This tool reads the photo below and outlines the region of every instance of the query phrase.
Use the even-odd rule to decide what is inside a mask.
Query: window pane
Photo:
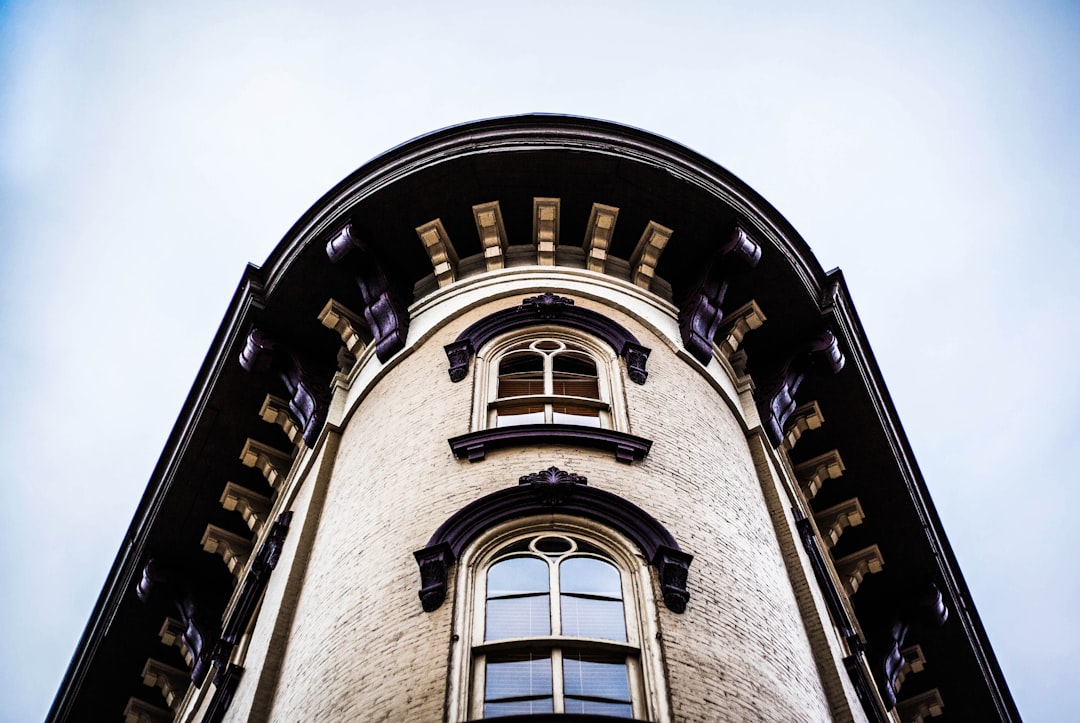
[[[563,593],[584,593],[604,596],[616,599],[622,599],[622,591],[619,572],[615,566],[605,561],[589,557],[573,557],[565,560],[560,564],[560,588]]]
[[[620,641],[626,641],[626,633],[622,601],[600,600],[564,594],[561,596],[562,612],[562,634],[575,637],[586,637]]]
[[[536,557],[524,556],[502,560],[489,567],[487,582],[487,598],[528,593],[547,593],[549,588],[549,568],[546,562]]]
[[[532,596],[495,599],[489,599],[487,603],[487,614],[485,634],[485,640],[497,640],[509,638],[539,636],[549,635],[551,631],[549,604],[549,597],[546,593]]]
[[[543,424],[545,421],[543,407],[534,407],[517,408],[498,410],[496,418],[496,427],[504,427],[531,424]]]
[[[531,373],[539,373],[542,378],[543,370],[543,356],[533,353],[525,353],[504,357],[499,366],[499,375]]]
[[[516,656],[499,658],[489,658],[486,666],[485,689],[485,717],[518,714],[553,712],[552,701],[553,694],[551,661],[548,655],[521,654]]]
[[[503,399],[511,397],[543,395],[544,391],[543,378],[535,379],[516,377],[501,377],[499,383],[498,398]]]
[[[564,692],[568,696],[595,698],[605,702],[618,703],[630,703],[630,698],[628,676],[625,661],[617,661],[605,660],[585,654],[575,654],[565,653],[563,662],[564,680]],[[597,711],[579,711],[583,712],[599,712]]]
[[[612,703],[588,700],[581,700],[568,697],[565,701],[565,711],[569,714],[589,714],[604,715],[612,717],[633,719],[633,714],[630,703]]]
[[[576,407],[565,405],[553,405],[553,412],[552,419],[553,423],[568,424],[572,424],[581,426],[600,427],[600,410],[593,408]]]
[[[553,358],[553,371],[557,374],[564,373],[572,375],[597,377],[597,372],[596,365],[592,359],[582,356],[574,354],[559,354]]]

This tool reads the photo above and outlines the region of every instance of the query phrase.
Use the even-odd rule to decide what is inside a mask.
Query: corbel
[[[170,565],[156,558],[150,558],[144,566],[136,588],[136,595],[143,604],[149,604],[156,599],[168,601],[176,612],[182,629],[180,646],[182,651],[186,648],[192,659],[190,679],[199,686],[210,666],[212,651],[220,635],[220,614],[209,608],[203,600],[200,590],[192,585],[190,581],[198,579],[195,575]]]
[[[711,257],[683,297],[679,312],[679,326],[684,347],[701,363],[707,365],[713,357],[713,344],[724,315],[721,307],[728,288],[731,266],[730,261],[736,259],[753,269],[761,258],[761,246],[741,228],[736,226],[728,240]],[[734,354],[745,333],[751,329],[759,327],[765,318],[758,307],[752,302],[739,308],[734,314],[746,314],[743,323],[744,329],[735,324],[728,333],[734,332],[736,336],[724,340],[731,348],[728,357]]]
[[[458,256],[441,219],[435,219],[419,226],[415,229],[433,266],[434,274],[440,288],[447,286],[455,281],[459,262]]]
[[[781,446],[786,450],[790,452],[805,432],[818,429],[825,421],[817,401],[813,401],[796,407],[790,416],[786,424],[786,429]]]
[[[935,688],[925,692],[898,702],[896,706],[900,719],[903,723],[922,723],[928,718],[937,717],[943,714],[944,705],[939,690]]]
[[[651,220],[646,227],[635,248],[629,260],[631,282],[644,289],[649,290],[653,279],[660,256],[673,234],[672,230]]]
[[[834,546],[846,528],[860,525],[864,520],[864,514],[857,496],[821,511],[814,515],[817,526],[829,549]]]
[[[208,524],[199,543],[206,552],[220,555],[231,573],[239,579],[252,551],[252,543],[250,539],[231,532],[212,524]]]
[[[248,437],[240,455],[240,460],[245,466],[257,469],[261,472],[270,485],[276,490],[279,484],[289,472],[292,464],[292,456],[275,448],[252,439]]]
[[[835,374],[843,368],[845,361],[836,336],[827,330],[814,337],[786,360],[770,383],[758,386],[757,405],[762,424],[771,442],[777,447],[782,444],[787,421],[796,408],[795,396],[806,375],[811,371],[820,369]]]
[[[161,708],[134,697],[130,697],[123,711],[124,723],[172,723],[176,715],[173,711]]]
[[[748,332],[760,328],[766,319],[764,314],[753,299],[745,304],[728,314],[719,331],[721,353],[728,359],[737,352],[742,341]]]
[[[310,446],[314,446],[326,418],[329,404],[329,383],[314,373],[312,364],[303,362],[290,346],[262,329],[255,327],[249,333],[240,358],[241,367],[250,372],[265,368],[279,378],[284,385],[288,394],[288,409],[301,425],[303,439]]]
[[[508,240],[498,200],[486,203],[479,204],[472,207],[477,230],[483,251],[487,271],[501,270],[505,265],[505,259],[508,249]]]
[[[383,363],[405,346],[409,322],[407,309],[410,295],[392,285],[386,268],[372,248],[358,237],[350,223],[334,236],[327,244],[326,251],[331,263],[339,264],[348,256],[355,280],[361,292],[364,305],[361,312],[372,334],[376,350],[376,357]]]
[[[151,658],[145,662],[141,675],[144,684],[150,687],[155,687],[159,688],[169,707],[175,710],[182,699],[190,683],[186,672],[165,664],[155,659]]]
[[[257,536],[260,532],[269,512],[271,505],[270,499],[232,482],[227,482],[220,499],[221,505],[225,510],[239,512],[247,525]]]
[[[159,632],[159,636],[163,644],[169,647],[177,647],[189,668],[193,667],[194,663],[194,655],[186,643],[184,637],[185,627],[183,623],[179,620],[170,616],[166,618]]]
[[[884,561],[880,550],[876,544],[864,548],[836,560],[834,564],[843,584],[845,590],[849,596],[853,596],[857,591],[863,580],[867,575],[880,572],[883,568]]]
[[[559,242],[560,228],[560,198],[542,198],[538,197],[533,199],[533,237],[537,250],[537,263],[542,266],[555,266],[555,253]]]
[[[939,588],[932,583],[913,592],[894,591],[892,596],[895,601],[891,614],[874,622],[869,621],[866,627],[870,632],[868,655],[878,683],[878,689],[882,697],[890,707],[896,704],[896,694],[905,669],[909,664],[906,652],[911,646],[906,644],[913,629],[920,634],[943,625],[948,618],[949,612]]]
[[[331,298],[326,303],[317,318],[323,326],[338,333],[347,352],[355,358],[362,354],[371,336],[363,320],[356,314],[335,299]]]
[[[301,430],[297,421],[292,415],[287,401],[274,395],[268,394],[264,400],[258,415],[265,421],[280,426],[293,444],[298,444],[301,438]]]
[[[898,695],[903,683],[908,675],[921,672],[925,669],[926,660],[920,645],[914,645],[900,650],[903,660],[903,664],[897,674],[892,687]]]
[[[834,449],[828,452],[796,465],[794,469],[796,477],[807,499],[813,499],[826,480],[839,478],[843,474],[845,467],[838,451]]]
[[[606,269],[606,261],[619,211],[617,207],[594,203],[586,227],[586,232],[583,244],[586,260],[587,270],[604,273]]]

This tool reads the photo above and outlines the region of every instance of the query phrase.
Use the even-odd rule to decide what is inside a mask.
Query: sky
[[[557,112],[614,120],[667,136],[725,165],[777,207],[803,235],[825,268],[842,267],[883,374],[1014,697],[1027,721],[1064,721],[1080,709],[1074,654],[1080,646],[1080,493],[1070,452],[1080,431],[1080,383],[1073,367],[1080,340],[1080,132],[1080,7],[1064,2],[674,2],[396,3],[82,2],[0,2],[0,540],[0,722],[42,719],[52,701],[132,515],[246,263],[261,263],[296,219],[328,189],[364,162],[411,137],[468,120],[527,112]]]

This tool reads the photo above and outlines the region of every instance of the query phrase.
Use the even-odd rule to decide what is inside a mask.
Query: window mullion
[[[553,692],[553,712],[557,714],[565,713],[565,705],[563,671],[563,661],[562,656],[563,650],[556,648],[551,651],[552,678]]]

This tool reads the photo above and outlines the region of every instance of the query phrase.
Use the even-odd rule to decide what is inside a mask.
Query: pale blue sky
[[[274,3],[0,2],[0,373],[4,381],[0,425],[0,640],[0,720],[40,720],[49,705],[162,446],[246,262],[260,263],[295,220],[326,190],[370,157],[423,132],[477,118],[532,111],[561,112],[616,120],[668,136],[718,161],[760,191],[800,230],[826,268],[842,267],[903,422],[1021,712],[1030,721],[1060,721],[1080,710],[1074,651],[1080,647],[1076,464],[1070,457],[1080,425],[1080,392],[1073,360],[1080,342],[1079,133],[1080,13],[1067,3],[756,3],[637,3],[624,1],[563,3]]]

